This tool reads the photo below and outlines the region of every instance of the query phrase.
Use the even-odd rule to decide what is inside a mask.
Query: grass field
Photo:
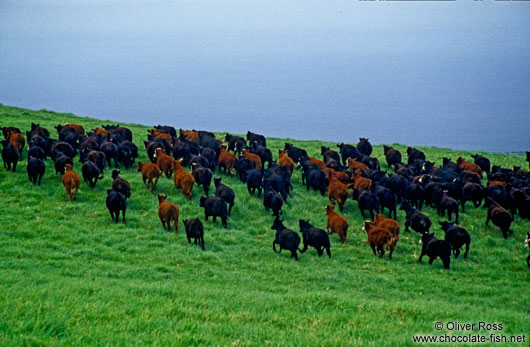
[[[364,345],[382,346],[413,345],[412,337],[419,334],[452,335],[483,334],[526,335],[526,346],[530,337],[530,271],[524,262],[528,252],[523,242],[530,223],[516,216],[512,234],[506,241],[497,226],[485,226],[486,208],[473,208],[470,202],[461,217],[461,226],[469,231],[473,240],[468,258],[451,259],[451,270],[444,270],[439,259],[430,267],[426,258],[418,264],[421,247],[418,233],[402,233],[392,259],[375,257],[367,243],[356,201],[348,200],[343,214],[350,223],[347,244],[340,244],[337,235],[332,235],[332,258],[319,257],[312,248],[295,262],[286,251],[279,255],[271,250],[274,234],[270,229],[273,219],[256,196],[250,196],[238,179],[217,173],[236,191],[236,203],[226,229],[206,221],[198,202],[204,191],[195,186],[191,203],[176,189],[172,181],[161,178],[154,194],[149,193],[135,167],[121,173],[131,184],[132,196],[128,201],[127,224],[113,224],[105,206],[106,191],[111,185],[110,169],[105,171],[105,178],[92,190],[83,182],[76,202],[70,202],[49,158],[42,186],[32,186],[26,175],[26,148],[15,174],[0,167],[0,345]],[[302,187],[299,169],[293,176],[293,196],[284,208],[284,224],[298,232],[298,218],[308,219],[317,226],[325,229],[328,198]],[[0,126],[15,126],[27,131],[32,121],[44,126],[56,137],[54,125],[69,122],[81,123],[87,129],[115,122],[84,118],[44,110],[34,111],[0,105]],[[179,204],[181,219],[199,217],[205,224],[205,252],[187,242],[182,224],[177,235],[164,231],[157,215],[158,204],[156,193],[168,194],[168,200]],[[486,323],[503,323],[503,331],[464,331],[436,330],[433,323],[437,322]],[[439,165],[442,157],[470,159],[471,152],[423,147],[428,159]],[[482,153],[502,167],[527,166],[522,156]],[[142,145],[148,127],[127,123],[140,150],[140,161],[148,160]],[[336,146],[328,142],[288,140],[320,158],[320,145]],[[435,210],[426,208],[422,211],[430,216],[437,236],[443,239]],[[275,155],[287,140],[270,138],[267,143]],[[382,146],[374,146],[374,153],[386,171]],[[404,225],[404,212],[398,210],[398,220]],[[76,156],[74,170],[79,173],[81,166]],[[394,144],[403,153],[407,146]],[[351,141],[355,143],[361,134],[354,134]]]

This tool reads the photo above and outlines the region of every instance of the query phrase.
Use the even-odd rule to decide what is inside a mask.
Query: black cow
[[[109,211],[112,220],[115,220],[115,223],[118,223],[120,210],[122,212],[123,220],[122,218],[124,224],[125,222],[126,204],[126,200],[125,196],[121,193],[111,189],[108,189],[107,192],[106,205]]]
[[[5,169],[6,167],[8,171],[11,170],[13,171],[11,172],[15,172],[17,164],[20,154],[18,150],[11,144],[10,144],[8,140],[2,140],[2,143],[1,141],[3,147],[2,152],[2,157]]]
[[[43,176],[45,173],[45,164],[43,160],[39,158],[32,157],[28,157],[27,167],[28,177],[29,179],[34,185],[37,184],[40,186],[41,180]]]
[[[343,165],[347,165],[347,159],[349,158],[356,159],[359,157],[359,153],[356,147],[348,144],[341,143],[336,146],[339,147]]]
[[[100,145],[100,151],[102,151],[105,155],[107,162],[108,166],[111,167],[111,160],[115,161],[114,162],[114,167],[118,167],[118,146],[112,142],[106,141]]]
[[[250,146],[250,152],[258,155],[259,156],[264,168],[266,162],[268,163],[267,167],[271,167],[273,161],[272,158],[272,153],[270,149],[264,146],[258,144],[254,142],[252,142]]]
[[[424,214],[413,208],[409,201],[405,200],[401,203],[400,210],[406,211],[406,221],[405,225],[406,227],[405,231],[409,233],[409,226],[415,231],[421,233],[428,233],[429,230],[432,224],[431,220]]]
[[[222,183],[221,182],[222,179],[220,177],[216,177],[215,179],[214,177],[214,184],[216,188],[215,196],[219,197],[226,201],[227,202],[229,206],[228,211],[228,216],[232,215],[231,214],[232,207],[234,206],[235,196],[235,192],[229,187]]]
[[[254,194],[255,191],[258,190],[258,196],[261,196],[262,188],[262,184],[264,172],[263,170],[253,169],[247,171],[246,175],[246,179],[247,187],[249,194]]]
[[[201,166],[195,163],[193,164],[192,165],[192,175],[195,179],[195,183],[200,186],[202,185],[204,191],[206,195],[208,195],[211,182],[213,175],[212,171],[209,169]]]
[[[389,146],[383,145],[384,150],[384,154],[387,162],[388,167],[397,163],[401,163],[402,161],[402,156],[399,150],[397,150]]]
[[[329,147],[321,146],[321,153],[323,156],[323,160],[326,164],[328,161],[328,160],[332,159],[338,162],[340,162],[341,159],[339,153],[336,151],[330,149]]]
[[[287,150],[287,153],[290,158],[296,163],[300,163],[301,158],[304,157],[308,157],[307,151],[303,149],[296,147],[293,145],[289,143],[285,143],[284,148],[284,150]]]
[[[112,173],[113,182],[112,185],[112,189],[121,193],[127,198],[130,198],[131,194],[130,189],[130,185],[128,181],[120,177],[119,178],[120,170],[113,170]]]
[[[460,249],[465,243],[466,249],[464,254],[464,258],[467,258],[471,240],[470,236],[466,229],[455,226],[454,227],[454,223],[444,222],[439,222],[443,231],[445,232],[445,240],[449,242],[452,248],[454,257],[457,258],[460,253]]]
[[[228,151],[235,151],[237,147],[241,146],[241,144],[245,144],[246,146],[246,141],[243,137],[232,135],[228,133],[227,132],[224,138],[224,141],[228,143],[227,148]]]
[[[199,246],[201,246],[202,250],[205,250],[204,243],[204,227],[202,223],[199,219],[196,218],[188,220],[183,220],[183,225],[184,223],[187,238],[190,245],[192,237],[196,241],[194,242],[196,245],[199,240]]]
[[[368,138],[359,138],[359,141],[357,145],[357,151],[362,154],[369,156],[371,155],[373,148],[372,150],[372,146],[369,141]]]
[[[263,146],[266,146],[266,138],[262,135],[250,132],[251,131],[248,131],[246,137],[246,138],[249,142],[249,145],[253,144],[251,143],[256,143]]]
[[[482,170],[482,171],[487,173],[488,175],[491,171],[491,163],[489,159],[481,155],[471,155],[474,159],[474,163],[478,165]]]
[[[82,174],[84,181],[88,183],[91,188],[94,188],[96,184],[98,179],[100,180],[104,178],[103,177],[100,170],[96,164],[92,162],[87,160],[82,166]]]
[[[407,163],[410,165],[415,163],[417,161],[415,160],[425,161],[426,159],[425,153],[421,151],[411,147],[407,147],[407,154],[408,158]]]
[[[70,163],[73,167],[73,162],[72,158],[68,156],[63,154],[62,152],[57,151],[55,152],[54,163],[56,175],[58,173],[64,174],[65,172],[65,165]]]
[[[391,190],[377,183],[373,183],[372,188],[373,192],[376,194],[379,199],[382,214],[384,212],[384,208],[388,208],[389,212],[389,217],[392,218],[392,214],[394,215],[393,219],[397,219],[397,201],[396,194]]]
[[[44,149],[36,145],[31,145],[28,150],[28,157],[31,157],[38,158],[42,160],[43,160],[47,157],[46,156]]]
[[[220,217],[222,221],[222,226],[227,229],[227,217],[228,219],[227,205],[226,201],[219,197],[206,197],[204,196],[200,198],[200,207],[204,207],[205,219],[207,221],[209,216],[213,216],[213,222],[215,223],[217,217]]]
[[[87,160],[92,162],[97,165],[97,166],[102,174],[104,170],[106,165],[106,155],[101,151],[92,150],[88,153],[87,158]]]
[[[276,231],[275,238],[273,242],[273,249],[276,253],[276,245],[280,246],[279,253],[284,249],[289,250],[293,259],[298,260],[297,250],[298,252],[301,239],[300,241],[300,236],[295,232],[287,228],[283,225],[283,221],[276,217],[271,228]]]
[[[324,230],[317,228],[312,225],[306,220],[300,219],[299,222],[300,231],[302,234],[304,246],[300,251],[302,253],[306,252],[309,246],[313,247],[317,250],[318,256],[322,256],[324,248],[330,259],[331,257],[329,235]]]
[[[504,238],[507,240],[508,232],[512,233],[512,230],[510,230],[511,223],[513,222],[513,218],[511,214],[497,202],[488,196],[486,199],[486,204],[489,206],[487,214],[486,225],[488,225],[489,221],[492,220],[494,224],[500,228],[502,232]]]
[[[443,218],[445,214],[445,211],[447,211],[449,220],[452,220],[452,214],[455,213],[455,220],[456,224],[458,224],[459,212],[459,204],[457,200],[449,196],[447,190],[444,190],[441,198],[438,204],[438,212]]]
[[[358,205],[361,212],[362,217],[365,218],[365,210],[368,210],[373,221],[374,217],[374,211],[379,214],[380,210],[380,202],[378,196],[374,193],[364,190],[355,189],[353,192],[353,200],[358,200]]]
[[[264,199],[263,204],[266,210],[272,209],[274,216],[278,217],[281,211],[284,201],[282,197],[278,192],[274,190],[268,178],[264,179],[263,178],[264,195]]]
[[[451,244],[447,241],[443,240],[439,240],[432,234],[427,233],[423,233],[421,241],[422,245],[422,249],[421,254],[418,261],[421,261],[423,256],[425,255],[429,256],[429,264],[433,265],[432,264],[437,257],[440,257],[443,263],[444,268],[449,269],[450,267]]]

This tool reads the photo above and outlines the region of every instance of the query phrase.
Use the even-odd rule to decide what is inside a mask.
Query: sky
[[[178,127],[244,133],[249,130],[271,136],[356,143],[359,137],[369,137],[373,143],[402,143],[499,152],[530,150],[530,1],[391,2],[387,1],[116,1],[2,0],[0,6],[0,101],[6,105],[74,113],[78,115],[153,125],[164,123]]]

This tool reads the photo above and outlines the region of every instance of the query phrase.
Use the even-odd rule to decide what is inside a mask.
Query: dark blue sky
[[[1,1],[0,9],[0,102],[9,105],[39,109],[44,108],[100,118],[149,124],[167,123],[178,127],[237,132],[255,131],[270,136],[357,142],[359,136],[368,137],[375,143],[399,143],[492,151],[522,151],[530,147],[530,2],[459,1],[453,2],[417,2],[299,1],[275,2],[241,1],[180,1],[176,3],[161,1],[93,1],[92,2],[50,1]]]

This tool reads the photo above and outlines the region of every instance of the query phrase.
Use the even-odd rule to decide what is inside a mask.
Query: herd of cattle
[[[278,152],[278,159],[274,159],[263,135],[248,132],[246,138],[227,134],[222,141],[211,132],[179,129],[158,125],[149,131],[144,145],[149,161],[136,163],[145,185],[153,192],[160,177],[172,178],[176,188],[191,201],[194,185],[202,186],[205,196],[200,197],[200,206],[204,208],[205,220],[219,217],[225,229],[235,201],[235,191],[223,183],[220,177],[214,177],[215,195],[209,197],[209,190],[215,170],[223,171],[230,176],[236,175],[247,187],[249,194],[263,196],[263,204],[266,210],[271,210],[274,217],[272,229],[276,231],[273,249],[286,250],[297,260],[297,252],[303,253],[312,245],[320,256],[325,252],[331,257],[329,234],[337,233],[342,243],[347,242],[348,221],[334,209],[336,205],[341,213],[350,194],[356,202],[364,219],[369,212],[372,221],[365,221],[364,226],[372,252],[382,258],[388,248],[390,258],[399,239],[400,225],[397,219],[397,207],[406,212],[405,231],[412,229],[421,234],[422,249],[419,261],[427,254],[430,265],[439,256],[445,268],[449,268],[451,255],[458,257],[461,247],[465,246],[464,258],[468,255],[471,239],[466,229],[457,226],[460,208],[464,213],[467,200],[477,208],[483,203],[487,209],[486,225],[491,222],[500,229],[504,238],[508,237],[515,214],[524,219],[530,219],[530,173],[518,167],[509,169],[490,164],[488,157],[473,155],[474,163],[459,157],[455,163],[445,157],[440,168],[428,161],[424,153],[411,147],[407,148],[407,164],[403,162],[402,153],[395,148],[384,146],[384,154],[388,168],[394,168],[394,174],[382,171],[378,159],[371,156],[373,148],[368,140],[362,137],[357,145],[338,144],[338,151],[321,146],[322,159],[309,156],[306,150],[287,143]],[[86,133],[82,125],[76,124],[56,125],[57,139],[51,139],[49,130],[31,122],[31,128],[25,135],[16,127],[3,127],[2,156],[5,169],[15,172],[28,138],[27,171],[29,179],[34,185],[39,185],[45,172],[45,158],[53,159],[55,172],[60,173],[69,200],[75,200],[81,183],[80,176],[73,170],[75,157],[78,153],[83,180],[92,188],[102,179],[103,170],[108,166],[131,168],[138,157],[138,147],[134,144],[130,129],[116,125],[105,125]],[[325,195],[326,190],[331,203],[324,208],[328,218],[325,231],[300,218],[299,223],[303,246],[300,250],[301,236],[286,227],[280,217],[284,203],[291,197],[292,186],[291,177],[295,169],[300,169],[302,182],[308,190],[312,189]],[[106,205],[112,218],[117,224],[121,212],[124,224],[128,199],[131,195],[130,184],[119,176],[120,171],[114,168],[112,188],[107,190]],[[158,214],[163,226],[169,231],[172,223],[178,233],[179,206],[168,201],[166,195],[158,195],[159,207]],[[446,240],[438,240],[430,231],[431,219],[421,211],[423,205],[435,207],[442,218],[447,211],[448,222],[440,222]],[[198,218],[183,220],[189,243],[192,239],[204,249],[204,226]],[[482,177],[487,174],[487,185],[483,186]],[[527,246],[530,241],[530,231],[525,242]],[[385,207],[388,211],[388,217],[384,217]],[[530,268],[530,254],[526,260]],[[530,162],[530,151],[526,160]]]

